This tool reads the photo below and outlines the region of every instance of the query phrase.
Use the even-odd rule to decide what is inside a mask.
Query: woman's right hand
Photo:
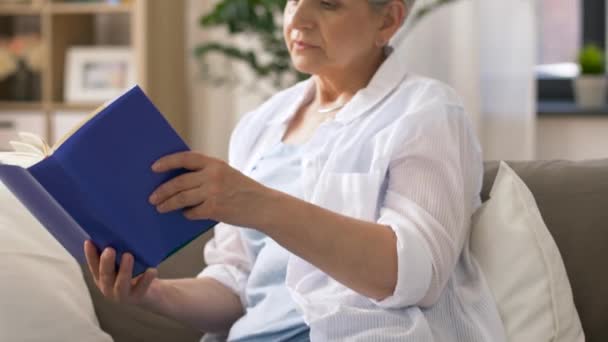
[[[105,297],[113,301],[123,303],[138,305],[145,305],[158,300],[154,285],[159,282],[156,269],[149,269],[139,276],[132,278],[134,259],[130,253],[123,253],[121,263],[117,274],[115,268],[116,252],[111,248],[106,248],[100,255],[94,244],[90,241],[85,241],[84,248],[88,266],[93,276],[96,285]]]

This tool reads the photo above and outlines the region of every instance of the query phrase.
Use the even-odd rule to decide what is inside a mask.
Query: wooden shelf
[[[608,104],[598,108],[589,108],[579,107],[574,101],[560,100],[544,100],[538,102],[537,111],[539,117],[561,117],[559,116],[568,117],[572,116],[587,117],[608,117]]]
[[[42,8],[40,5],[28,4],[0,4],[0,16],[13,15],[40,15]]]
[[[42,103],[40,102],[13,101],[9,101],[3,100],[5,101],[0,101],[0,111],[43,111],[46,109]]]
[[[130,13],[133,11],[133,5],[129,3],[122,4],[96,3],[85,3],[81,4],[77,3],[52,3],[48,5],[48,10],[53,14],[93,14]]]
[[[93,14],[130,13],[133,11],[134,7],[132,3],[122,3],[118,4],[102,3],[50,3],[45,5],[35,4],[4,4],[0,3],[0,15],[41,15],[41,13],[47,11],[53,14]]]
[[[28,102],[8,100],[8,86],[0,83],[0,92],[6,100],[0,100],[0,114],[36,112],[42,113],[47,139],[52,141],[63,132],[57,131],[54,121],[60,113],[90,113],[102,105],[94,103],[67,103],[64,98],[67,50],[75,46],[130,46],[134,55],[133,67],[137,76],[136,80],[179,132],[187,137],[186,105],[187,99],[185,63],[186,51],[183,27],[186,18],[185,1],[163,0],[129,0],[115,4],[103,1],[95,2],[80,2],[57,0],[33,0],[20,2],[0,0],[0,35],[9,37],[23,33],[37,30],[46,50],[43,56],[43,67],[40,77],[40,100]],[[165,84],[173,84],[168,89]]]
[[[4,101],[0,101],[0,112],[13,111],[51,111],[53,112],[60,111],[92,112],[103,104],[87,103],[69,103],[57,102],[49,104],[40,102],[12,101],[2,100]]]
[[[52,104],[51,109],[53,111],[70,111],[87,112],[91,112],[98,108],[102,104],[80,103],[65,103],[57,102]]]

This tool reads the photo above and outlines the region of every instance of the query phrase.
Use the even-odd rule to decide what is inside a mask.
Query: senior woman
[[[192,170],[160,186],[149,198],[161,213],[180,209],[188,219],[208,218],[221,221],[204,251],[208,266],[196,279],[160,280],[153,269],[132,280],[133,256],[124,253],[118,273],[114,272],[115,251],[108,247],[100,256],[90,241],[84,248],[98,287],[108,298],[137,305],[192,325],[206,332],[229,332],[227,340],[234,341],[504,341],[504,332],[495,304],[468,246],[471,213],[480,206],[482,163],[479,146],[463,108],[456,95],[441,83],[409,74],[401,62],[408,51],[387,48],[387,44],[402,25],[414,1],[397,0],[288,0],[285,10],[284,36],[295,68],[313,77],[279,93],[242,119],[234,131],[230,142],[230,164],[191,151],[163,157],[152,166],[157,173],[179,168]]]

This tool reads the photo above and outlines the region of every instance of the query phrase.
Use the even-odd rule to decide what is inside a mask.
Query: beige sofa
[[[579,162],[555,161],[509,162],[510,166],[517,172],[533,192],[545,221],[561,252],[571,283],[577,308],[582,322],[586,337],[588,342],[603,342],[608,340],[608,160]],[[89,273],[85,271],[85,277],[89,286],[102,328],[113,336],[116,342],[129,341],[197,341],[203,334],[191,328],[133,307],[127,307],[106,301],[92,284]],[[193,276],[203,268],[202,248],[210,234],[206,234],[166,261],[160,268],[160,276],[168,278]],[[498,162],[487,162],[482,197],[486,199],[497,171]]]

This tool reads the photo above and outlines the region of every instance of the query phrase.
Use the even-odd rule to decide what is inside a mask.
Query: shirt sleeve
[[[408,114],[399,128],[401,138],[394,152],[389,166],[387,191],[380,209],[378,223],[388,226],[394,231],[397,240],[398,268],[397,283],[393,295],[374,303],[385,308],[399,308],[414,305],[428,307],[436,303],[453,272],[469,233],[472,213],[478,200],[482,182],[483,168],[481,150],[468,118],[461,105],[447,101],[439,95],[415,113]]]
[[[214,237],[205,245],[204,252],[204,257],[207,267],[196,277],[210,277],[218,281],[231,290],[239,296],[244,307],[246,306],[245,288],[253,263],[253,259],[246,249],[241,236],[239,227],[223,223],[219,223],[214,228]],[[246,128],[255,112],[249,112],[241,119],[233,131],[231,135],[229,147],[229,161],[230,165],[238,169],[243,157],[241,156],[247,152],[241,151],[249,146],[242,146],[243,142],[239,139],[246,134]]]
[[[231,290],[240,297],[243,307],[247,303],[244,295],[246,285],[251,269],[252,261],[245,248],[239,231],[237,227],[222,223],[220,223],[214,227],[214,237],[205,245],[204,256],[207,266],[203,271],[199,273],[198,277],[210,277],[218,281]]]

